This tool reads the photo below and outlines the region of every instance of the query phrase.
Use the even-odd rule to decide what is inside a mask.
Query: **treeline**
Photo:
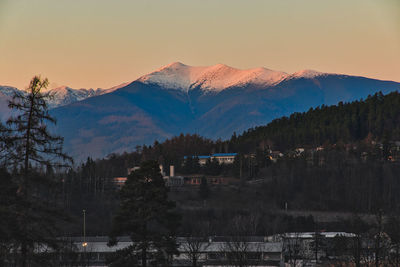
[[[363,100],[346,103],[341,102],[337,105],[312,108],[308,111],[303,113],[295,113],[288,117],[283,117],[275,120],[265,126],[262,126],[251,129],[238,136],[234,135],[228,142],[230,147],[242,152],[249,152],[258,147],[269,147],[269,148],[283,151],[301,146],[319,146],[326,143],[335,144],[339,142],[346,143],[352,143],[360,141],[370,136],[374,140],[383,142],[386,140],[400,140],[400,95],[397,91],[386,95],[378,93]]]
[[[334,149],[334,150],[315,152],[312,158],[306,155],[296,158],[287,158],[269,166],[264,170],[266,179],[263,184],[264,201],[271,203],[283,208],[286,202],[290,210],[314,210],[337,211],[373,213],[382,210],[387,214],[400,212],[400,197],[397,193],[400,189],[400,182],[398,174],[400,170],[400,164],[388,161],[382,161],[372,157],[367,159],[360,157],[361,151],[357,149],[349,151]]]
[[[267,125],[251,129],[238,136],[235,134],[227,141],[218,140],[214,141],[195,134],[182,134],[160,143],[156,141],[153,145],[138,146],[134,152],[121,154],[112,154],[103,159],[94,161],[90,158],[78,168],[70,172],[68,180],[69,192],[86,196],[100,196],[110,185],[112,177],[126,176],[128,168],[139,165],[145,160],[155,160],[164,166],[168,176],[169,165],[174,165],[177,173],[185,174],[198,173],[205,175],[221,175],[238,177],[245,180],[262,179],[270,183],[272,197],[268,199],[281,207],[282,201],[295,202],[298,208],[311,207],[315,209],[342,209],[364,211],[372,211],[382,196],[382,205],[389,209],[395,208],[397,199],[392,191],[387,194],[381,187],[397,189],[396,171],[398,167],[396,162],[387,162],[388,158],[396,155],[399,159],[399,151],[394,151],[389,143],[400,139],[400,94],[396,92],[384,96],[380,93],[370,96],[366,100],[332,106],[324,106],[275,120]],[[234,164],[222,166],[214,161],[207,162],[205,166],[200,166],[196,156],[226,152],[239,152]],[[274,165],[269,158],[269,151],[274,150],[285,152],[292,151],[297,147],[304,147],[307,151],[300,157],[293,157],[289,152]],[[315,152],[317,146],[322,146],[324,151]],[[77,195],[70,199],[80,199]],[[284,193],[276,195],[276,191]],[[190,155],[193,157],[183,158]]]
[[[119,155],[110,155],[110,160],[117,164],[112,165],[116,166],[124,161],[125,167],[136,165],[145,160],[156,160],[165,166],[176,165],[178,171],[185,171],[179,168],[184,164],[184,156],[208,155],[214,153],[224,153],[235,152],[243,154],[254,153],[263,153],[268,150],[288,151],[300,147],[314,147],[326,145],[359,143],[364,140],[384,143],[390,141],[400,140],[400,95],[397,91],[386,95],[378,93],[363,100],[346,103],[341,102],[337,105],[312,108],[308,111],[303,113],[295,113],[290,116],[277,119],[264,126],[249,129],[240,135],[234,133],[229,140],[211,140],[195,134],[184,134],[168,139],[161,143],[156,141],[151,145],[137,146],[136,151]],[[120,169],[113,174],[121,173],[124,169]]]
[[[202,155],[209,155],[213,153],[220,153],[230,151],[228,143],[221,140],[214,141],[196,134],[181,134],[179,135],[168,139],[161,143],[156,141],[151,145],[147,145],[137,146],[134,152],[126,152],[122,154],[111,154],[104,158],[95,160],[89,158],[83,163],[77,167],[76,171],[83,174],[89,170],[91,170],[91,174],[97,173],[103,176],[111,177],[126,176],[128,169],[135,166],[139,166],[141,162],[149,160],[154,160],[165,166],[165,171],[169,174],[169,165],[174,165],[178,172],[185,172],[184,166],[184,157],[191,155],[195,156]],[[216,168],[214,162],[210,167],[210,169]]]

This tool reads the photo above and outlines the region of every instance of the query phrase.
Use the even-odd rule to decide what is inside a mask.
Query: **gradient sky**
[[[15,86],[21,89],[26,87],[33,75],[40,74],[48,78],[52,87],[67,85],[73,88],[107,88],[127,81],[131,81],[166,64],[177,61],[190,65],[211,65],[222,63],[239,68],[265,67],[290,73],[303,69],[313,69],[325,72],[352,74],[388,80],[400,81],[400,0],[205,0],[79,0],[0,0],[0,84]]]

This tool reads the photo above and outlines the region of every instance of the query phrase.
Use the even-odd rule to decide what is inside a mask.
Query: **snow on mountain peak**
[[[50,93],[52,97],[48,102],[50,108],[66,105],[71,103],[83,100],[87,98],[104,94],[112,92],[129,84],[130,83],[125,83],[106,89],[99,88],[95,89],[89,88],[91,89],[83,89],[85,88],[77,89],[73,89],[67,86],[61,86],[56,88],[50,89],[46,89],[45,93],[46,92]]]
[[[324,75],[326,73],[319,72],[314,70],[306,69],[305,70],[301,70],[292,74],[291,77],[300,78],[314,78],[318,76]]]
[[[49,93],[52,97],[48,101],[49,108],[54,108],[60,106],[66,105],[72,103],[83,100],[90,97],[101,95],[105,94],[110,93],[120,88],[127,86],[130,82],[128,82],[106,89],[99,88],[95,89],[83,89],[85,88],[78,89],[74,89],[67,86],[61,86],[54,88],[47,88],[43,90],[43,93]],[[8,86],[0,86],[0,97],[12,97],[16,91],[17,92],[24,94],[28,92],[25,90],[20,90],[14,87]]]
[[[180,62],[173,62],[169,64],[164,66],[159,69],[158,70],[158,71],[161,70],[169,68],[175,69],[179,68],[186,67],[188,66]]]
[[[14,87],[10,86],[1,86],[0,84],[0,92],[1,94],[6,96],[11,97],[13,96],[15,92],[19,92],[22,93],[25,91],[22,91]]]
[[[143,76],[138,79],[138,81],[149,84],[157,84],[164,87],[172,89],[178,89],[186,91],[197,87],[205,91],[220,91],[227,88],[249,84],[254,84],[267,86],[272,85],[284,79],[289,75],[283,72],[274,71],[264,68],[258,68],[242,70],[238,69],[222,64],[218,64],[206,67],[195,67],[186,65],[179,62],[174,62],[159,69],[149,74]]]
[[[193,82],[200,73],[204,71],[205,67],[194,67],[188,66],[179,62],[175,62],[162,67],[155,71],[143,76],[138,79],[140,82],[152,84],[153,83],[166,87],[173,89],[188,89]]]

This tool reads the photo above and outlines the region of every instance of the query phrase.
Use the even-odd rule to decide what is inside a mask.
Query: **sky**
[[[133,80],[162,66],[176,61],[195,66],[206,66],[221,63],[241,69],[263,67],[292,73],[304,69],[312,69],[324,72],[349,74],[400,82],[400,0],[180,0],[56,0],[0,0],[0,85],[8,85],[26,89],[32,76],[39,74],[49,79],[51,88],[64,85],[74,88],[107,88]]]

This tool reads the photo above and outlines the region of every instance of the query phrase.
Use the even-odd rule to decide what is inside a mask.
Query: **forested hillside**
[[[363,100],[331,106],[322,106],[303,113],[295,113],[290,116],[277,119],[267,125],[248,130],[237,136],[235,132],[230,139],[225,141],[208,139],[195,134],[184,134],[168,139],[162,143],[155,141],[153,145],[147,146],[137,146],[135,151],[122,154],[112,154],[100,161],[103,165],[108,165],[107,174],[113,176],[125,175],[126,169],[139,164],[143,160],[156,160],[165,165],[174,165],[179,169],[183,164],[184,157],[190,155],[207,155],[213,153],[220,153],[235,152],[243,154],[254,153],[259,157],[263,157],[268,150],[279,150],[283,152],[293,150],[298,147],[315,148],[323,145],[327,146],[362,143],[386,143],[400,140],[400,95],[397,91],[386,95],[378,93]]]
[[[267,125],[250,129],[237,137],[233,135],[229,142],[234,148],[244,151],[251,151],[260,145],[269,146],[274,149],[285,150],[294,148],[300,146],[318,146],[327,143],[334,144],[339,142],[346,143],[358,142],[368,137],[375,141],[396,140],[400,140],[400,95],[397,91],[386,95],[379,93],[369,97],[365,100],[346,103],[341,102],[337,105],[329,106],[322,106],[303,113],[295,113],[290,116],[277,119]]]

